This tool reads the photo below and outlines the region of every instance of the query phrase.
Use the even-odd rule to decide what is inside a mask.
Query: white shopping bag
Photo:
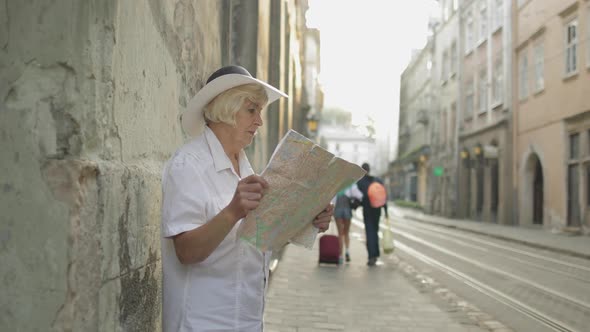
[[[385,223],[384,224],[385,228],[382,232],[382,238],[381,242],[382,246],[382,249],[385,254],[390,254],[394,252],[395,246],[393,237],[393,233],[390,226],[390,222],[388,216],[385,216],[384,219]]]

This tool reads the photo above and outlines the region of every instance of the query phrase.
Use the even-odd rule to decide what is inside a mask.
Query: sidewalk
[[[406,208],[394,207],[391,203],[390,210],[393,219],[397,215],[418,221],[446,227],[450,227],[520,243],[534,247],[558,252],[586,259],[590,259],[590,236],[584,235],[573,235],[561,233],[553,233],[548,230],[540,228],[533,228],[521,226],[503,225],[481,221],[450,219],[442,217],[425,214],[419,211]]]
[[[420,286],[405,277],[396,256],[392,255],[381,258],[383,264],[372,267],[366,266],[367,256],[364,242],[364,230],[351,226],[351,262],[340,266],[318,265],[318,243],[310,250],[293,245],[289,245],[285,248],[278,266],[273,273],[268,290],[265,312],[265,332],[304,331],[420,331],[475,332],[488,331],[479,327],[476,322],[468,317],[466,313],[453,307],[434,294],[421,292]],[[333,222],[330,227],[335,228]]]

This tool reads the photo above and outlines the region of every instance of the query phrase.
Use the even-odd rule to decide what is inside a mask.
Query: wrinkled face
[[[255,135],[256,135],[258,128],[263,125],[262,114],[262,107],[250,101],[246,100],[242,107],[235,115],[236,126],[233,129],[234,133],[233,134],[236,140],[241,144],[243,148],[251,144]]]

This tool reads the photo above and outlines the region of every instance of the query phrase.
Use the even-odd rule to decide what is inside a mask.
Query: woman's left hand
[[[317,215],[313,221],[313,225],[317,228],[318,228],[319,232],[322,233],[328,230],[331,219],[333,215],[334,210],[334,206],[331,202],[322,212]]]

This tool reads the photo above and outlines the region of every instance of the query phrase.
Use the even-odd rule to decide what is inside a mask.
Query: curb
[[[495,234],[492,234],[455,225],[448,225],[427,220],[417,217],[409,215],[404,214],[404,218],[405,218],[420,222],[447,228],[457,229],[475,234],[482,235],[511,242],[517,243],[538,249],[542,249],[556,252],[579,258],[590,260],[590,254],[586,254],[569,250],[567,249],[557,248],[550,246],[504,236]]]

